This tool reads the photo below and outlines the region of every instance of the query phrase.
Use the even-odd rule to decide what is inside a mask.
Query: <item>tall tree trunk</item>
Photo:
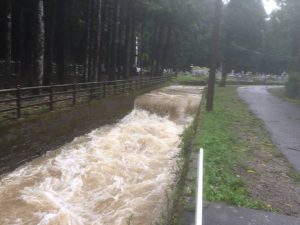
[[[130,77],[131,67],[132,49],[132,35],[133,37],[132,30],[132,26],[133,24],[131,12],[130,13],[131,7],[131,0],[128,0],[127,3],[127,10],[126,21],[125,40],[125,57],[124,72],[125,78],[129,78]]]
[[[135,55],[136,39],[135,33],[136,29],[136,23],[134,19],[134,16],[132,16],[131,33],[131,53],[129,58],[130,62],[129,65],[130,71],[130,75],[132,76],[136,76],[136,68],[134,67],[135,59]]]
[[[125,31],[124,33],[125,28],[125,24],[126,18],[125,19],[126,4],[125,6],[126,2],[125,1],[121,1],[120,4],[120,15],[119,22],[120,20],[119,29],[119,33],[118,38],[119,42],[117,52],[117,66],[118,70],[117,79],[123,79],[124,77],[124,48],[125,44],[124,39]]]
[[[164,45],[162,49],[163,49],[161,60],[161,68],[162,68],[160,71],[160,75],[162,75],[163,70],[162,69],[166,69],[166,64],[169,50],[171,37],[172,33],[172,29],[170,24],[169,26],[167,26],[166,30],[166,34],[165,41]]]
[[[107,79],[106,78],[106,76],[108,72],[108,67],[109,59],[108,61],[109,55],[109,50],[108,52],[109,42],[109,10],[107,10],[108,6],[108,4],[107,0],[101,0],[103,1],[102,6],[102,17],[101,36],[101,42],[100,49],[101,54],[100,59],[100,63],[99,65],[101,69],[101,80]]]
[[[43,16],[44,18],[44,11],[43,0],[37,0],[36,3],[35,7],[36,7],[35,11],[34,36],[34,65],[33,69],[34,73],[34,84],[37,85],[42,85],[43,83],[44,67],[44,40],[45,30]]]
[[[152,45],[151,60],[151,76],[153,76],[153,77],[157,75],[156,73],[157,63],[157,55],[158,45],[162,31],[162,24],[158,22],[156,22],[154,26],[154,33],[152,41]]]
[[[21,64],[20,72],[19,77],[20,80],[24,79],[25,81],[26,76],[25,69],[26,71],[25,62],[25,46],[24,48],[25,42],[24,29],[25,25],[24,20],[25,22],[24,13],[25,15],[23,7],[20,12],[19,23],[19,38],[18,42],[19,48],[19,56]]]
[[[55,0],[51,0],[47,1],[44,1],[45,19],[45,53],[44,74],[44,83],[45,85],[49,85],[52,81],[53,71],[53,58],[54,38],[55,18]]]
[[[112,70],[111,77],[114,81],[116,78],[117,72],[118,56],[119,38],[120,19],[120,0],[115,0],[114,3],[115,1],[114,7],[115,5],[114,19],[113,38],[113,42],[112,61]]]
[[[6,16],[7,20],[6,35],[6,48],[5,71],[4,84],[4,88],[10,88],[11,70],[11,45],[12,41],[11,38],[12,28],[12,24],[11,5],[11,0],[7,0],[7,12]]]
[[[171,31],[169,26],[164,25],[162,31],[162,32],[158,45],[157,54],[157,58],[156,73],[158,76],[162,76],[163,72],[163,65],[164,55],[167,50],[167,43],[170,35],[170,31]]]
[[[158,27],[158,31],[156,37],[155,36],[155,41],[153,51],[154,49],[153,56],[152,74],[152,76],[159,76],[160,59],[161,45],[162,41],[163,43],[164,30],[164,26],[161,22]]]
[[[96,41],[95,54],[94,58],[95,58],[94,68],[94,72],[96,81],[100,80],[100,72],[101,74],[100,68],[101,62],[100,62],[101,44],[101,38],[102,12],[102,0],[97,0],[97,15],[96,32]]]
[[[23,25],[21,33],[22,38],[21,43],[23,47],[22,58],[22,74],[24,78],[25,78],[27,82],[27,86],[33,86],[34,84],[33,70],[34,56],[33,52],[34,46],[34,30],[31,24],[35,24],[35,16],[32,12],[28,10],[24,10],[23,23]],[[25,32],[27,31],[32,31],[30,32]]]
[[[226,63],[224,63],[222,68],[222,72],[221,70],[222,74],[221,80],[219,86],[220,87],[225,87],[226,85],[227,78],[228,68],[228,64]]]
[[[15,80],[16,84],[20,84],[21,66],[22,65],[18,63],[21,61],[21,58],[22,47],[20,39],[21,40],[22,39],[21,34],[21,28],[23,25],[23,8],[21,3],[15,1],[14,4],[15,11],[15,15],[13,17],[12,23],[14,26],[14,35],[11,35],[18,38],[15,38],[14,47],[14,58],[17,63],[17,68],[15,68]]]
[[[66,17],[67,11],[66,9],[68,4],[67,5],[67,0],[60,0],[58,5],[57,3],[56,7],[57,15],[57,19],[60,23],[57,23],[57,30],[56,34],[57,42],[57,73],[58,81],[61,85],[65,83],[65,78],[66,56],[66,45],[67,39],[66,41],[67,35],[66,36],[67,30],[67,21]]]
[[[161,64],[161,54],[162,54],[161,52],[164,40],[165,27],[163,24],[161,27],[159,38],[157,43],[156,54],[156,64],[154,70],[155,71],[154,75],[156,76],[160,76]]]
[[[101,60],[101,67],[103,70],[102,79],[106,81],[107,77],[109,69],[109,48],[108,50],[109,44],[109,10],[107,10],[109,4],[108,4],[107,0],[103,0],[103,8],[102,12],[103,16],[102,27],[102,40],[101,51],[102,55]]]
[[[108,21],[108,39],[107,58],[107,66],[108,70],[109,80],[114,80],[113,71],[113,59],[114,41],[114,9],[111,2],[109,3],[108,4],[108,13],[107,17]]]
[[[84,72],[85,82],[89,81],[90,77],[90,73],[91,73],[90,69],[91,59],[90,51],[91,47],[91,32],[92,26],[91,28],[92,22],[92,1],[94,0],[88,0],[87,2],[86,21],[87,22],[86,29],[86,40],[85,47],[86,45],[85,52],[85,70]]]
[[[90,32],[89,39],[90,37],[89,46],[89,68],[88,81],[90,82],[94,81],[95,77],[94,69],[95,67],[95,44],[97,39],[96,38],[96,16],[96,1],[98,0],[92,0],[91,3],[90,21],[91,23],[90,28],[91,26]]]

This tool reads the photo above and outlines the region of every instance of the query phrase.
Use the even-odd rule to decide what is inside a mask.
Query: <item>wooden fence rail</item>
[[[131,91],[158,84],[164,82],[171,77],[167,76],[162,77],[140,78],[139,79],[107,81],[83,83],[78,83],[57,85],[30,87],[23,87],[17,86],[17,88],[0,90],[0,115],[5,113],[6,114],[10,113],[16,116],[15,118],[22,118],[22,112],[26,109],[37,107],[46,106],[51,111],[55,109],[55,104],[61,102],[69,102],[73,105],[75,105],[79,102],[86,100],[91,100],[97,97],[105,98],[111,96],[130,92]]]

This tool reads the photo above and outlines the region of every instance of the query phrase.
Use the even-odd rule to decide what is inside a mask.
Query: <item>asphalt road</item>
[[[300,219],[283,215],[279,215],[272,213],[249,209],[243,208],[239,208],[226,205],[222,203],[210,203],[204,208],[203,215],[203,225],[300,225]],[[195,225],[195,212],[188,211],[184,213],[183,217],[184,225]]]
[[[296,171],[300,173],[300,105],[299,105],[284,101],[272,95],[267,89],[273,87],[263,86],[253,86],[249,87],[242,87],[238,88],[238,92],[240,97],[249,105],[251,110],[261,119],[265,122],[267,128],[271,134],[273,141],[276,145],[282,152],[295,169]]]

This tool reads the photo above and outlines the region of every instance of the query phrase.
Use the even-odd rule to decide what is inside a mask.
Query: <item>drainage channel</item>
[[[180,150],[181,135],[186,126],[190,124],[195,114],[201,99],[202,88],[186,86],[171,86],[141,96],[136,99],[134,110],[116,124],[98,128],[86,135],[76,138],[72,142],[33,161],[0,178],[0,225],[36,224],[41,225],[98,225],[153,224],[158,221],[167,204],[166,192],[174,186]]]

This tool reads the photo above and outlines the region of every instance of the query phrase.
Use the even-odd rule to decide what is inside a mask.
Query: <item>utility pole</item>
[[[213,109],[214,96],[214,92],[216,76],[216,68],[219,54],[220,38],[220,29],[221,23],[222,7],[223,5],[222,0],[215,0],[215,14],[213,32],[212,37],[211,50],[210,55],[211,53],[210,60],[210,70],[208,83],[207,98],[207,103],[206,107],[207,111],[212,111]]]

